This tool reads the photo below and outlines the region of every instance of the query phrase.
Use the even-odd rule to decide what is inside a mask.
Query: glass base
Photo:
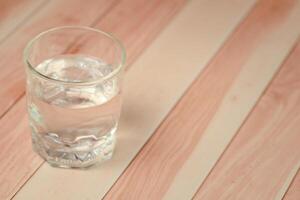
[[[57,143],[49,145],[49,140],[36,135],[35,133],[32,133],[32,137],[33,149],[37,153],[51,165],[51,166],[65,168],[85,168],[97,163],[102,162],[108,160],[112,157],[115,145],[116,139],[114,133],[110,133],[102,137],[96,141],[93,141],[92,145],[85,144],[81,142],[76,142],[79,144],[72,144],[70,147],[70,144],[57,144]]]

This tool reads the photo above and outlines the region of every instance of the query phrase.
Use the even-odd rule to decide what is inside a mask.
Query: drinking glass
[[[35,37],[29,42],[24,51],[24,61],[26,65],[27,80],[26,85],[27,106],[32,138],[33,149],[43,158],[53,166],[70,168],[71,167],[87,167],[99,161],[103,161],[111,158],[116,142],[116,133],[121,107],[121,85],[125,60],[125,51],[120,41],[110,34],[93,28],[77,26],[65,26],[51,29],[41,33]]]

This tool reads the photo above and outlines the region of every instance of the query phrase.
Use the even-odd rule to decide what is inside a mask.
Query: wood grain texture
[[[282,1],[260,1],[249,16],[245,20],[196,81],[149,141],[106,196],[106,199],[162,199],[190,199],[221,154],[251,109],[254,105],[288,53],[299,35],[300,29],[290,31],[297,23],[299,19],[299,7],[293,2],[287,5]],[[192,152],[197,154],[188,161],[187,166],[182,166]],[[227,117],[229,112],[231,117]]]
[[[300,153],[299,149],[300,143],[300,136],[299,131],[300,125],[300,78],[300,70],[299,66],[300,60],[300,45],[298,45],[286,62],[279,73],[275,78],[249,117],[202,186],[201,186],[194,199],[255,199],[259,200],[272,199],[282,199],[282,193],[280,197],[278,193],[287,180],[291,171],[294,173],[292,177],[296,174],[300,161]]]
[[[0,43],[2,42],[10,36],[14,34],[15,31],[33,15],[35,14],[37,10],[42,9],[42,7],[48,2],[45,0],[4,0],[0,1]]]
[[[298,168],[298,172],[294,178],[294,181],[293,179],[292,183],[289,188],[286,194],[285,194],[283,199],[286,200],[299,200],[300,196],[300,171]]]
[[[102,29],[106,31],[114,33],[122,42],[125,47],[127,55],[126,63],[129,68],[133,62],[142,52],[153,40],[158,33],[167,25],[172,18],[184,5],[186,1],[184,0],[123,0],[117,5],[111,9],[110,13],[101,19],[95,25],[96,28]]]
[[[0,170],[1,170],[0,177],[0,199],[10,199],[14,194],[26,181],[31,175],[34,171],[35,168],[41,164],[42,160],[41,158],[29,151],[25,149],[20,149],[24,146],[30,146],[31,142],[28,125],[27,116],[22,113],[25,113],[25,100],[21,100],[15,105],[13,109],[2,118],[0,122],[1,131],[1,138],[0,142],[1,150],[0,155],[1,159]],[[9,120],[13,118],[15,119],[13,121]],[[18,123],[14,122],[18,121]]]
[[[3,185],[3,191],[0,191],[1,197],[6,198],[10,198],[17,190],[35,171],[43,162],[32,152],[29,137],[24,143],[21,137],[16,137],[16,135],[23,134],[29,135],[26,119],[25,109],[18,113],[19,118],[11,114],[24,107],[24,73],[21,59],[20,48],[15,48],[15,46],[22,47],[33,33],[51,26],[74,24],[77,25],[90,25],[99,27],[113,32],[120,36],[128,49],[128,57],[131,63],[139,54],[153,40],[156,35],[168,22],[175,13],[183,6],[184,0],[180,0],[172,1],[168,0],[162,1],[122,1],[119,5],[119,1],[109,3],[105,1],[89,1],[90,4],[86,4],[81,0],[70,3],[70,1],[58,1],[54,2],[47,7],[18,32],[18,34],[3,45],[7,46],[6,52],[0,49],[0,53],[6,53],[7,57],[0,61],[3,65],[1,69],[0,80],[4,87],[0,87],[0,107],[4,111],[17,101],[17,105],[10,110],[0,122],[10,126],[5,130],[0,130],[0,136],[5,135],[7,139],[0,141],[5,148],[0,157],[3,161],[0,165],[0,171],[8,170],[7,166],[12,166],[13,170],[9,170],[2,175],[0,184]],[[84,18],[79,15],[74,16],[74,13],[81,13],[89,12]],[[9,55],[18,54],[18,59],[14,60],[10,59]],[[19,125],[24,128],[19,128],[14,132],[14,124],[17,124],[22,121]],[[118,26],[122,18],[127,21],[122,26]],[[150,18],[145,20],[146,12]],[[12,67],[8,68],[3,67],[11,64]],[[111,23],[106,25],[102,21]],[[4,143],[10,139],[11,143]],[[137,27],[143,22],[139,29]],[[139,10],[134,12],[135,8]],[[26,37],[21,35],[25,33]],[[66,7],[70,4],[73,6]],[[21,145],[15,146],[16,143]],[[19,153],[18,157],[14,156]]]
[[[157,127],[186,89],[216,51],[225,40],[236,25],[243,17],[255,1],[243,1],[233,4],[228,4],[228,0],[216,1],[191,1],[169,26],[160,35],[133,65],[127,73],[125,77],[124,90],[124,108],[120,123],[117,149],[113,159],[108,162],[85,171],[73,170],[63,170],[51,168],[46,164],[43,165],[17,194],[14,199],[56,199],[99,199],[105,194]],[[206,23],[209,18],[212,24]],[[224,6],[228,9],[224,11]],[[73,191],[68,193],[63,191]]]

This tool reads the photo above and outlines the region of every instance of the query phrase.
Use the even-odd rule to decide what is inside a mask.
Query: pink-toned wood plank
[[[283,199],[286,200],[299,200],[300,198],[300,172],[298,169],[298,172],[294,178],[294,181],[293,179],[292,183],[289,188],[286,194],[285,194]]]
[[[24,115],[25,109],[25,100],[21,100],[15,105],[13,109],[4,116],[0,122],[1,132],[1,138],[0,142],[1,150],[0,154],[1,162],[0,167],[1,171],[0,176],[0,199],[10,199],[13,195],[24,183],[30,176],[34,171],[32,168],[41,165],[42,159],[37,156],[30,151],[24,150],[18,147],[22,147],[25,145],[31,145],[31,141],[28,127],[27,123],[27,115]],[[19,123],[16,123],[8,119],[13,118]]]
[[[221,158],[197,193],[194,199],[239,199],[252,200],[279,199],[283,198],[279,192],[284,185],[286,181],[290,181],[288,177],[295,167],[299,168],[300,156],[299,148],[300,144],[300,136],[299,132],[300,126],[300,70],[299,66],[300,62],[300,43],[285,63],[279,73],[275,78],[239,132]]]
[[[281,0],[277,1],[263,0],[254,9],[252,13],[248,16],[222,48],[200,76],[193,84],[185,95],[180,101],[144,147],[119,179],[107,194],[104,199],[161,199],[166,193],[173,181],[175,176],[202,137],[207,126],[217,111],[224,97],[234,82],[234,80],[239,74],[241,70],[262,45],[268,45],[268,39],[284,29],[282,25],[286,23],[289,19],[289,15],[296,5],[296,1],[285,1]]]
[[[120,37],[126,46],[130,63],[137,58],[141,51],[147,47],[157,34],[170,20],[173,15],[183,6],[184,0],[144,1],[135,0],[133,1],[117,1],[110,3],[106,1],[89,1],[89,3],[85,3],[81,0],[74,1],[57,1],[52,3],[36,17],[30,21],[13,37],[5,43],[6,50],[0,48],[0,54],[4,53],[7,57],[0,61],[0,82],[4,87],[0,87],[0,111],[5,112],[24,92],[24,71],[20,52],[27,41],[33,34],[51,26],[70,24],[92,25],[113,32]],[[0,130],[0,136],[5,136],[6,139],[0,141],[0,145],[5,147],[0,154],[0,171],[6,171],[0,175],[0,183],[1,187],[0,194],[1,199],[7,199],[12,197],[15,193],[35,171],[41,165],[42,161],[32,151],[29,138],[29,134],[25,111],[24,97],[21,97],[15,106],[0,120],[0,124],[7,124],[7,129]],[[74,13],[86,13],[85,17],[78,15],[74,15]],[[21,134],[25,134],[27,138],[16,137]],[[10,55],[16,55],[16,58],[12,60]],[[18,117],[13,116],[18,112]],[[8,69],[2,66],[10,66]],[[14,131],[16,124],[18,128]],[[9,168],[6,166],[14,166]]]
[[[44,0],[3,0],[1,1],[0,2],[0,43],[8,37],[12,35],[18,28],[21,25],[25,22],[48,2]]]

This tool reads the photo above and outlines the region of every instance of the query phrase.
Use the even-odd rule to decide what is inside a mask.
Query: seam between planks
[[[25,18],[18,23],[17,26],[16,26],[1,39],[0,40],[0,44],[1,46],[3,42],[10,37],[13,37],[14,33],[16,33],[18,29],[20,29],[22,25],[28,21],[28,20],[39,12],[48,5],[50,1],[45,0],[32,11],[29,15],[25,16]],[[23,97],[25,93],[23,93],[18,97],[17,97],[13,103],[0,115],[0,120],[5,116],[18,101]]]
[[[280,66],[276,71],[272,78],[267,85],[264,90],[261,94],[257,99],[254,105],[249,112],[246,117],[240,125],[238,129],[230,141],[226,146],[221,154],[209,172],[205,177],[202,183],[201,183],[196,191],[193,196],[192,199],[195,199],[196,194],[200,191],[207,179],[213,171],[225,153],[237,136],[238,136],[241,129],[248,120],[257,105],[270,87],[274,80],[278,75],[281,70],[282,66],[286,63],[290,56],[294,51],[296,48],[299,41],[299,37],[289,52],[286,57],[280,65]]]
[[[300,173],[300,169],[299,167],[296,173],[293,177],[287,189],[284,193],[282,197],[282,200],[285,199],[286,195],[287,195],[288,191],[292,185],[296,180],[297,174]]]
[[[276,197],[279,198],[281,195],[282,197],[280,198],[281,200],[285,199],[286,196],[290,188],[296,180],[297,176],[300,171],[300,162],[298,162],[297,168],[299,169],[296,169],[294,174],[287,186],[285,190],[282,195],[280,194],[281,190],[279,192]]]
[[[90,25],[91,27],[95,27],[101,20],[102,22],[102,18],[104,18],[109,12],[111,10],[121,2],[120,0],[113,0],[113,2],[102,14],[97,17],[96,18]]]
[[[41,162],[40,164],[28,178],[21,186],[22,187],[19,187],[17,191],[14,193],[10,199],[11,200],[12,200],[23,187],[31,178],[40,168],[43,164],[45,162]]]
[[[15,104],[19,102],[25,94],[25,92],[24,92],[18,97],[17,97],[13,103],[0,115],[0,119],[1,121],[3,117],[13,108]]]

